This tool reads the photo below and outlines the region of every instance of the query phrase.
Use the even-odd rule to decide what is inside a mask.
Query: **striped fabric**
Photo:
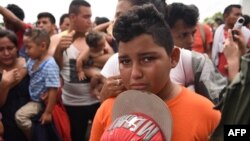
[[[49,57],[49,58],[40,64],[40,65],[36,70],[32,70],[32,68],[36,60],[29,59],[27,62],[27,66],[28,72],[30,76],[30,82],[29,89],[30,95],[32,100],[37,101],[39,101],[41,96],[49,87],[53,87],[58,88],[60,85],[59,68],[55,61],[53,57]]]

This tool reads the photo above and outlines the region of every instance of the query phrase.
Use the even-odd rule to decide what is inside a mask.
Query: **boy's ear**
[[[171,58],[171,68],[175,68],[179,61],[180,55],[180,48],[176,47],[174,47],[170,56]]]
[[[41,42],[41,44],[40,44],[42,48],[47,49],[49,45],[48,46],[46,42]]]

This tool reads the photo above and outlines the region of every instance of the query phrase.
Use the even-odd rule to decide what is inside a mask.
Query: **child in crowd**
[[[98,77],[99,76],[101,67],[93,63],[94,62],[93,59],[95,59],[97,57],[108,54],[113,53],[113,51],[112,49],[107,42],[104,33],[97,31],[90,31],[86,36],[86,42],[88,45],[90,50],[82,52],[77,59],[76,67],[78,74],[78,78],[79,80],[83,80],[87,77],[91,78],[90,86],[90,90],[92,94],[95,94],[96,87],[99,87],[100,90],[101,86],[98,83],[98,81],[95,81],[94,77]]]
[[[31,131],[32,123],[31,118],[38,114],[38,113],[43,111],[42,115],[41,115],[40,119],[41,125],[52,121],[52,112],[53,108],[56,103],[56,99],[58,88],[60,85],[59,68],[54,59],[54,58],[48,55],[48,49],[50,42],[50,38],[48,34],[45,30],[41,29],[30,29],[25,31],[24,38],[24,43],[26,48],[26,52],[29,57],[26,67],[28,71],[30,78],[29,90],[31,101],[26,104],[17,111],[15,116],[17,124],[21,129],[29,140],[31,139]],[[48,96],[48,101],[45,108],[44,110],[42,104],[44,97]]]
[[[178,63],[180,54],[180,49],[174,47],[174,43],[170,28],[161,14],[157,10],[152,4],[133,8],[116,19],[113,30],[113,34],[118,44],[118,51],[120,78],[117,82],[121,81],[123,83],[113,83],[117,88],[122,84],[128,90],[133,90],[146,91],[154,94],[163,100],[166,107],[168,107],[170,112],[173,123],[172,129],[172,133],[167,134],[165,137],[170,137],[172,138],[166,141],[188,141],[195,140],[204,141],[209,140],[210,136],[219,123],[220,117],[220,112],[213,109],[214,104],[208,99],[186,88],[171,81],[170,76],[170,70],[174,68]],[[115,139],[119,136],[123,136],[127,138],[123,133],[113,129],[112,120],[115,120],[113,115],[114,111],[114,106],[117,99],[112,97],[103,102],[97,111],[92,125],[90,141],[99,141],[103,138],[103,141]],[[150,141],[152,136],[148,136],[153,129],[148,126],[142,129],[146,132],[141,132],[139,126],[132,125],[139,123],[134,121],[125,122],[119,122],[119,127],[124,126],[133,133],[129,135],[138,135],[129,140],[138,140],[137,136],[141,137],[140,140],[145,140]],[[121,107],[120,110],[124,109],[136,102],[141,102],[137,100],[137,101],[131,101]],[[166,122],[170,118],[165,118]],[[106,132],[109,136],[104,136]],[[123,98],[124,102],[128,100]],[[140,100],[144,100],[143,96]]]
[[[86,36],[86,43],[87,43],[89,47],[89,51],[85,52],[82,52],[77,59],[77,69],[79,81],[80,80],[86,79],[86,75],[88,77],[92,77],[98,73],[99,73],[100,69],[99,71],[98,67],[94,66],[92,59],[99,56],[103,55],[108,52],[106,47],[107,43],[105,36],[102,32],[94,31],[90,31]]]

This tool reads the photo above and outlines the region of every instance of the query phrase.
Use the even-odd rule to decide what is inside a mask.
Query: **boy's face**
[[[175,24],[171,29],[172,37],[173,35],[174,44],[179,47],[191,50],[194,42],[194,35],[196,31],[196,26],[190,27],[186,25],[183,21],[184,20],[178,20]]]
[[[149,91],[158,95],[161,95],[165,93],[170,81],[169,73],[171,68],[176,66],[172,63],[174,58],[172,54],[170,58],[164,48],[154,43],[152,36],[143,34],[126,43],[122,42],[119,43],[119,64],[122,81],[124,85],[127,89]]]
[[[44,46],[45,42],[43,42],[39,44],[37,44],[30,39],[30,37],[24,36],[24,40],[23,38],[24,42],[25,50],[28,56],[32,59],[39,59],[44,53],[46,49],[45,44]]]

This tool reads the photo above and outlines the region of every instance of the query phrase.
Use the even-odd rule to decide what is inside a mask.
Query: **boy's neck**
[[[47,59],[49,56],[47,52],[45,53],[43,53],[40,57],[36,59],[38,63],[39,61],[40,63]]]
[[[48,53],[44,53],[44,55],[40,56],[40,57],[35,59],[35,62],[33,66],[32,67],[32,71],[34,71],[38,69],[41,63],[45,61],[49,56]]]
[[[169,100],[173,98],[178,95],[181,91],[181,87],[177,84],[173,83],[170,81],[169,80],[168,86],[166,86],[164,90],[163,90],[157,94],[163,101]]]

